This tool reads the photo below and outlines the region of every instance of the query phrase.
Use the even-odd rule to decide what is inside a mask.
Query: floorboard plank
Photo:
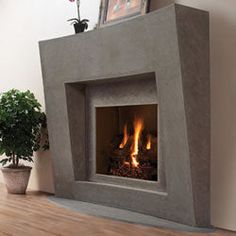
[[[203,235],[214,236],[236,236],[236,233],[220,230],[209,233],[200,233],[180,232],[159,228],[133,224],[86,215],[82,214],[63,208],[52,203],[48,200],[48,196],[49,195],[33,191],[28,191],[26,195],[11,195],[7,194],[4,186],[0,184],[0,236],[76,236],[80,235],[91,236],[151,236],[155,235],[162,236],[175,236],[179,235],[188,236],[199,236]]]

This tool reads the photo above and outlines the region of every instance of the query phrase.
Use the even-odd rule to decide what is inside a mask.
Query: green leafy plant
[[[41,110],[41,106],[35,97],[34,94],[29,91],[23,92],[18,91],[20,90],[13,89],[0,95],[0,155],[5,154],[6,158],[2,159],[0,162],[3,166],[9,163],[9,167],[16,168],[20,167],[19,161],[22,160],[26,161],[33,162],[32,155],[33,157],[33,152],[38,150],[42,147],[47,150],[48,146],[48,138],[44,139],[42,144],[42,135],[41,130],[46,128],[46,116]]]

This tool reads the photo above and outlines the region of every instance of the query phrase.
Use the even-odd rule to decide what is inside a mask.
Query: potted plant
[[[32,167],[23,165],[20,161],[29,162],[33,162],[32,156],[34,151],[37,151],[42,145],[45,150],[47,147],[47,140],[43,145],[41,139],[42,138],[41,131],[42,127],[45,127],[46,123],[46,116],[41,110],[41,106],[34,96],[34,94],[29,91],[23,92],[13,89],[0,95],[0,155],[6,154],[5,156],[0,162],[3,166],[2,171],[6,186],[9,193],[24,194],[26,191]]]
[[[78,18],[71,18],[73,19],[69,19],[68,21],[72,21],[72,23],[74,27],[75,33],[79,33],[84,32],[88,27],[88,23],[86,23],[90,21],[86,19],[81,20]]]
[[[81,20],[80,13],[80,0],[76,0],[77,3],[78,18],[73,18],[68,20],[68,21],[72,21],[72,23],[74,27],[75,33],[79,33],[83,32],[88,28],[88,24],[89,20],[87,19],[85,19]],[[70,2],[74,2],[75,0],[70,0]]]

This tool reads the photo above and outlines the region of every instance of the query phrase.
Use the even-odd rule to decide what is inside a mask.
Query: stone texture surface
[[[181,235],[185,232],[198,233],[205,235],[208,233],[215,233],[216,230],[213,228],[205,228],[193,227],[181,224],[155,217],[138,213],[131,211],[120,209],[84,202],[59,198],[50,195],[49,200],[56,204],[57,204],[61,207],[67,208],[73,211],[76,211],[83,214],[111,219],[136,224],[161,228],[177,231],[176,232],[177,235]],[[122,233],[125,235],[125,232]]]
[[[209,40],[208,29],[209,21],[207,12],[173,4],[158,11],[111,26],[77,35],[40,42],[40,50],[46,102],[51,150],[54,164],[54,173],[56,196],[112,206],[140,212],[194,226],[209,226],[210,195],[209,191],[210,153],[210,127],[209,116],[210,112],[209,89]],[[94,171],[95,158],[89,149],[93,148],[90,136],[94,132],[94,116],[92,112],[97,104],[89,103],[89,99],[100,92],[100,105],[107,105],[108,101],[117,100],[122,101],[122,97],[116,92],[107,98],[104,88],[111,82],[120,82],[137,84],[140,78],[145,79],[150,84],[146,91],[152,91],[154,85],[156,92],[156,96],[151,96],[159,106],[159,156],[162,169],[160,180],[161,185],[156,184],[156,189],[142,189],[142,184],[138,186],[129,186],[104,182],[96,178]],[[131,97],[125,105],[131,105],[135,102]],[[148,95],[146,99],[142,95],[143,102],[150,102]],[[157,83],[152,85],[153,77]]]

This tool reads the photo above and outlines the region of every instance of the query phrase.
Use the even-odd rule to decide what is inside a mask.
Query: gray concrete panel
[[[207,12],[174,4],[157,11],[120,23],[89,32],[46,41],[40,42],[40,51],[45,93],[49,132],[50,145],[53,161],[56,196],[106,205],[139,212],[194,226],[209,226],[209,216],[210,131],[209,118],[210,114],[209,87],[209,18]],[[124,105],[134,104],[134,96],[130,96],[123,102],[122,97],[129,95],[125,93],[124,84],[131,84],[138,89],[143,84],[143,79],[147,81],[139,98],[140,103],[158,103],[159,111],[159,147],[160,181],[154,186],[142,188],[145,183],[136,181],[136,183],[108,182],[96,177],[95,171],[94,144],[91,138],[95,136],[94,117],[93,109],[96,104],[88,101],[96,101],[105,106],[115,101],[119,101]],[[122,92],[116,92],[119,87]]]

